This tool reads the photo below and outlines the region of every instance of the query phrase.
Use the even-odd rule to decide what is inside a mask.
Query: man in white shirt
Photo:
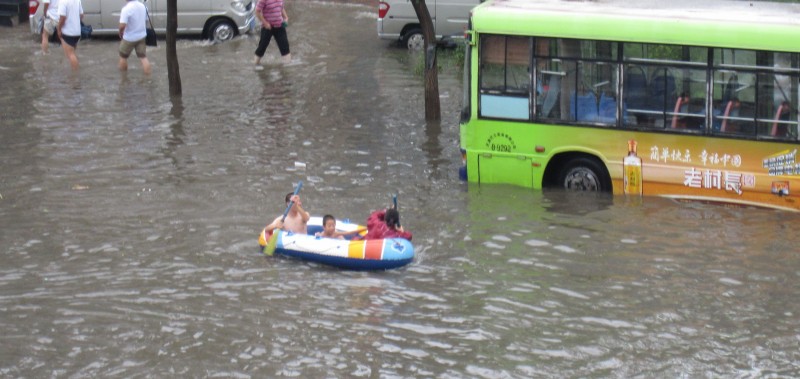
[[[48,52],[49,43],[48,42],[52,35],[56,33],[59,19],[58,12],[58,0],[44,0],[43,16],[42,21],[43,22],[41,46],[43,53],[47,54]]]
[[[62,42],[62,47],[68,60],[69,60],[73,70],[78,70],[79,66],[76,52],[77,44],[80,39],[81,33],[81,24],[84,14],[81,2],[80,0],[58,0],[58,13],[59,17],[58,30],[58,34]]]
[[[134,48],[137,56],[140,59],[144,73],[149,75],[151,72],[151,66],[146,54],[146,28],[147,12],[144,4],[136,0],[126,0],[126,4],[121,11],[119,29],[119,36],[121,40],[119,50],[120,57],[118,66],[121,71],[127,71],[128,67],[127,60]]]

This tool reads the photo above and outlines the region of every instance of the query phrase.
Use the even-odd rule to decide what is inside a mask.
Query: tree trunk
[[[169,90],[170,96],[182,96],[182,88],[176,46],[177,20],[177,0],[167,0],[167,22],[166,45],[166,54],[168,74]]]
[[[436,57],[436,45],[434,27],[425,0],[411,0],[420,24],[424,38],[425,62],[424,76],[425,78],[425,119],[428,121],[437,121],[441,119],[440,102],[438,84],[438,67]]]

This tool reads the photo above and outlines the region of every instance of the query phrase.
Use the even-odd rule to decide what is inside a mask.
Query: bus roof
[[[569,0],[491,0],[473,9],[472,28],[481,33],[587,39],[647,43],[655,43],[794,52],[800,52],[800,4],[778,3],[752,1],[706,0],[597,0],[590,1]]]

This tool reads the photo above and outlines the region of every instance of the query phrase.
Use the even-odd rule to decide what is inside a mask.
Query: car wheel
[[[415,51],[419,51],[423,50],[424,46],[424,37],[420,28],[414,28],[409,30],[404,34],[402,42],[404,46],[411,50]]]
[[[612,190],[610,177],[604,167],[595,159],[584,157],[579,157],[569,161],[562,167],[557,184],[565,189],[569,191],[602,192],[609,192]]]
[[[236,35],[236,28],[234,24],[230,21],[225,19],[220,19],[212,22],[208,30],[208,37],[211,41],[216,42],[222,42],[230,40]]]

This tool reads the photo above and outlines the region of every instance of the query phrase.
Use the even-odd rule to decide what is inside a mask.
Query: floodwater
[[[163,45],[150,51],[155,73],[147,78],[134,57],[126,76],[117,72],[116,40],[97,38],[79,45],[80,73],[72,74],[58,46],[42,57],[27,25],[0,28],[0,377],[466,378],[657,377],[800,377],[800,215],[775,211],[680,203],[654,197],[632,202],[619,198],[466,184],[458,180],[458,116],[461,94],[460,74],[451,68],[440,73],[443,119],[440,125],[424,123],[422,79],[413,73],[414,59],[407,52],[375,37],[375,7],[341,2],[289,1],[290,37],[294,59],[288,67],[280,66],[276,46],[270,46],[264,69],[257,72],[249,63],[258,38],[245,36],[214,46],[192,37],[177,42],[184,93],[181,99],[169,99]],[[404,226],[415,234],[416,261],[404,268],[383,272],[351,272],[259,253],[255,242],[261,227],[283,210],[283,195],[302,179],[302,201],[310,212],[360,220],[398,194]]]

